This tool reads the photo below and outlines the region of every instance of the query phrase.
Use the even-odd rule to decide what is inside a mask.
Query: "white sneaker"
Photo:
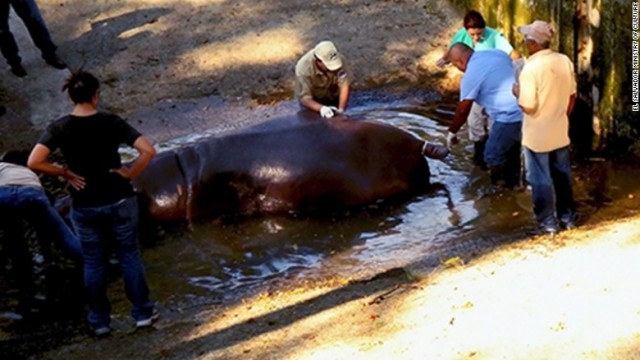
[[[136,327],[139,328],[143,328],[151,326],[159,317],[159,313],[154,309],[152,314],[149,318],[140,320],[139,319],[136,323]]]
[[[101,327],[93,330],[94,335],[98,337],[102,337],[106,336],[110,334],[111,330],[109,327]]]

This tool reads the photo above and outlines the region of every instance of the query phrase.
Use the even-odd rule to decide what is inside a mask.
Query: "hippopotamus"
[[[446,148],[430,144],[401,129],[380,122],[355,119],[342,115],[329,119],[323,119],[315,112],[301,111],[293,115],[271,120],[265,123],[239,131],[209,138],[184,147],[158,154],[133,184],[141,202],[141,208],[152,219],[162,221],[187,220],[229,214],[326,211],[361,205],[402,193],[425,190],[429,184],[430,172],[428,163],[422,153],[438,158],[446,156]]]

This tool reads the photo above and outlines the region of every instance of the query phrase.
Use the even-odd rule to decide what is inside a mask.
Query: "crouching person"
[[[18,290],[18,311],[22,316],[27,315],[33,310],[32,304],[35,300],[36,290],[33,268],[33,257],[22,225],[24,221],[35,229],[45,261],[51,262],[50,244],[60,245],[70,258],[79,263],[82,257],[80,242],[51,203],[37,175],[27,167],[28,152],[12,151],[5,153],[0,162],[0,226],[2,232],[3,247],[12,264],[12,278],[16,281]],[[47,276],[46,283],[50,281]]]

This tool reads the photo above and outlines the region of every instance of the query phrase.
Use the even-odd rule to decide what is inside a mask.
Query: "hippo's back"
[[[166,205],[185,208],[174,212],[190,218],[233,212],[247,213],[256,212],[305,211],[334,210],[341,207],[360,205],[403,192],[426,187],[429,181],[429,170],[427,162],[421,154],[422,141],[406,132],[386,124],[342,117],[326,120],[311,112],[300,112],[294,116],[277,119],[242,131],[208,139],[193,146],[176,151],[175,176],[154,176],[156,166],[166,172],[171,159],[158,159],[163,165],[153,162],[144,174],[147,179],[170,180],[172,184],[153,184],[153,191],[146,191],[145,186],[140,189],[152,203],[165,198]],[[183,187],[182,195],[178,193],[178,182]],[[164,215],[173,212],[165,209]],[[149,180],[138,183],[149,184]]]

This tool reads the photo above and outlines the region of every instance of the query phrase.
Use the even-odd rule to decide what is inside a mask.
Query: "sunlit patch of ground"
[[[501,249],[467,264],[453,260],[417,282],[407,282],[401,277],[354,284],[350,290],[360,295],[346,294],[349,284],[337,282],[325,286],[274,293],[245,302],[211,319],[175,342],[162,346],[162,355],[180,357],[196,349],[206,358],[353,359],[640,359],[640,294],[638,282],[640,275],[640,215],[630,219],[564,233],[555,238],[541,237]],[[377,291],[367,291],[366,287],[377,287]]]

